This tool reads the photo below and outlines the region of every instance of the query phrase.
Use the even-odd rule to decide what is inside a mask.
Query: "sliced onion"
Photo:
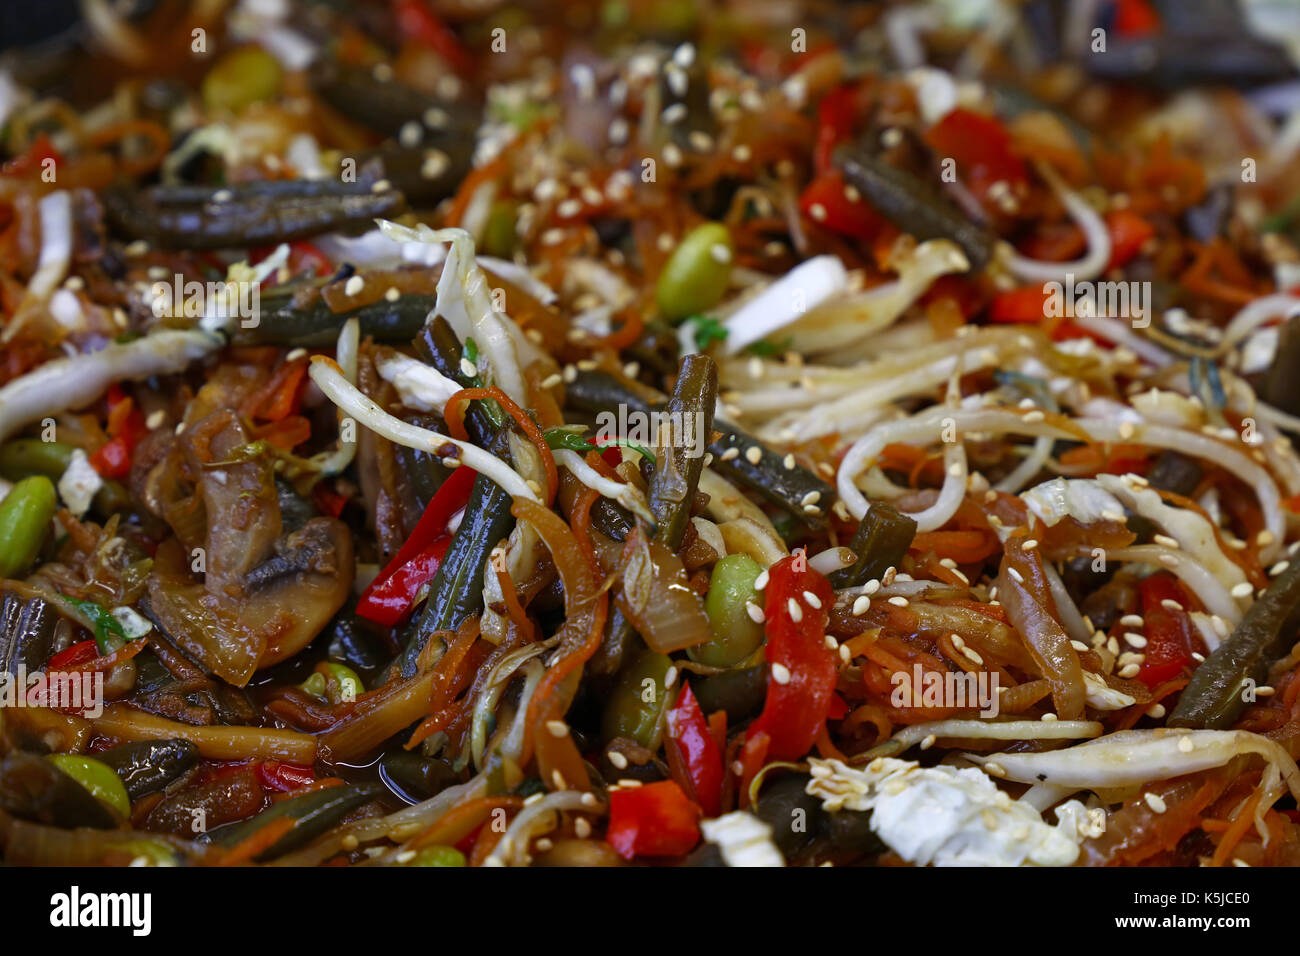
[[[616,598],[618,605],[652,650],[665,654],[703,643],[712,638],[711,626],[699,594],[690,587],[681,559],[660,542],[648,539],[638,527],[629,534],[620,563],[621,590]]]

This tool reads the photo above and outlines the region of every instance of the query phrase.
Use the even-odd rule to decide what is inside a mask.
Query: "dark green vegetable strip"
[[[61,770],[50,761],[34,754],[15,750],[0,761],[0,809],[24,819],[60,827],[87,827],[97,829],[113,829],[120,825],[120,821],[109,808],[73,777]]]
[[[1274,360],[1268,371],[1262,395],[1268,403],[1292,415],[1300,414],[1300,376],[1296,371],[1300,366],[1300,322],[1294,317],[1281,324]]]
[[[656,520],[655,538],[674,550],[680,546],[691,515],[691,508],[703,466],[703,442],[698,453],[685,442],[660,447],[655,470],[649,483],[648,504]],[[711,434],[718,391],[716,363],[707,356],[695,353],[683,359],[674,390],[666,409],[673,422],[683,422],[688,436],[696,433],[690,430],[699,428],[705,443]]]
[[[852,565],[834,572],[829,577],[831,584],[837,589],[861,586],[868,581],[879,577],[890,567],[898,567],[916,535],[917,524],[915,520],[903,514],[890,504],[881,501],[872,504],[860,523],[850,546],[858,560]]]
[[[842,147],[835,152],[834,160],[848,183],[858,189],[869,204],[899,228],[921,240],[945,238],[956,242],[968,256],[971,272],[980,273],[992,258],[993,235],[974,223],[959,209],[920,179],[861,151]]]
[[[761,441],[722,419],[715,419],[712,428],[719,436],[707,446],[714,457],[710,467],[790,512],[811,529],[825,527],[825,515],[834,496],[834,488],[797,463],[794,468],[786,468],[783,457],[765,446]],[[593,370],[579,373],[575,380],[566,386],[566,400],[570,406],[590,412],[615,411],[621,404],[636,412],[666,411],[668,406],[650,388],[640,387],[634,390],[607,372]],[[805,510],[805,503],[815,491],[816,514]],[[752,447],[759,450],[759,462],[751,462],[747,454]]]
[[[123,744],[96,754],[96,758],[114,770],[121,779],[132,802],[144,796],[162,789],[181,776],[197,763],[199,755],[197,746],[189,740],[176,739],[139,741]]]
[[[207,249],[241,248],[297,240],[336,230],[355,232],[371,227],[375,218],[392,218],[406,210],[405,196],[392,187],[376,192],[372,180],[349,183],[327,180],[279,180],[214,188],[158,186],[136,192],[114,187],[103,194],[105,209],[115,229],[128,237],[143,239],[168,248]]]
[[[1204,470],[1197,460],[1172,450],[1165,450],[1158,455],[1147,476],[1148,480],[1153,487],[1184,496],[1191,495],[1200,483]]]
[[[1231,635],[1197,668],[1168,721],[1168,726],[1217,729],[1229,728],[1245,708],[1242,692],[1246,680],[1263,681],[1270,662],[1287,650],[1295,638],[1295,613],[1300,607],[1300,561],[1293,561],[1271,584],[1247,611]]]
[[[12,591],[4,591],[0,596],[0,672],[16,675],[21,664],[30,674],[44,666],[51,653],[58,615],[54,607],[42,598],[26,598]]]
[[[241,323],[233,323],[232,340],[239,345],[276,345],[288,347],[321,348],[332,347],[337,343],[340,329],[347,319],[354,317],[359,320],[361,338],[371,337],[380,342],[405,344],[420,331],[434,306],[435,295],[407,294],[393,302],[381,300],[351,311],[333,312],[322,299],[304,308],[289,304],[268,308],[267,298],[263,298],[259,323],[253,328],[243,328]]]
[[[514,520],[511,514],[512,496],[490,480],[480,475],[476,478],[462,521],[430,586],[424,612],[415,635],[400,659],[402,676],[413,676],[420,651],[435,632],[456,629],[470,616],[481,611],[483,604],[482,581],[485,566],[492,549],[511,532]]]
[[[272,821],[286,817],[295,820],[295,826],[255,859],[264,862],[299,848],[336,825],[351,812],[383,794],[384,789],[379,783],[335,786],[315,791],[278,803],[247,821],[216,829],[200,837],[201,841],[214,843],[227,848],[234,847]]]
[[[419,654],[435,632],[456,629],[467,617],[482,610],[483,600],[481,583],[484,568],[491,551],[513,529],[512,496],[482,475],[476,477],[462,521],[430,586],[422,617],[397,663],[403,677],[414,675]],[[418,354],[443,374],[465,386],[475,384],[461,372],[462,346],[448,323],[440,317],[421,330],[414,343]],[[466,428],[473,442],[508,460],[509,450],[504,412],[495,401],[472,401],[465,415]]]

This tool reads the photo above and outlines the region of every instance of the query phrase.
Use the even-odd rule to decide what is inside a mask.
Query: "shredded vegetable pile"
[[[1298,29],[1268,3],[1100,2],[823,4],[340,2],[151,3],[135,14],[86,0],[83,21],[43,47],[0,52],[0,853],[16,865],[1300,865],[1300,519],[1300,230]]]

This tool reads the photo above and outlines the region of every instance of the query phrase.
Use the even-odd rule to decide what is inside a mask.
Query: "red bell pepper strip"
[[[1145,658],[1136,679],[1150,687],[1155,687],[1165,682],[1193,664],[1193,624],[1186,610],[1172,610],[1164,604],[1164,600],[1171,600],[1187,608],[1189,599],[1175,575],[1161,571],[1142,579],[1139,586],[1147,645],[1144,651]]]
[[[838,145],[852,138],[859,118],[863,111],[861,107],[861,86],[844,86],[827,93],[818,104],[818,129],[814,152],[814,167],[818,173],[823,173],[832,168],[832,154]]]
[[[1157,32],[1161,26],[1159,15],[1146,0],[1116,0],[1114,25],[1117,32],[1126,37],[1137,37]]]
[[[473,469],[462,466],[453,471],[430,501],[412,534],[372,583],[365,590],[358,601],[356,613],[390,628],[400,622],[411,609],[420,587],[436,573],[450,541],[446,528],[451,517],[466,506],[475,476]]]
[[[1028,174],[1024,161],[1013,151],[1010,137],[1002,125],[995,119],[967,109],[955,108],[948,113],[926,132],[924,138],[940,157],[955,159],[957,174],[977,198],[988,201],[990,188],[996,183],[1003,182],[1013,195],[1023,194],[1028,182]]]
[[[102,477],[116,479],[126,478],[130,472],[134,448],[148,431],[144,418],[131,397],[126,395],[117,384],[110,386],[107,398],[109,409],[107,427],[111,439],[89,457],[90,463]]]
[[[0,175],[7,176],[23,177],[39,175],[44,169],[43,162],[48,159],[53,159],[56,166],[63,161],[62,155],[56,150],[46,133],[39,133],[24,153],[0,165]]]
[[[807,754],[828,715],[838,674],[837,659],[824,640],[834,593],[827,578],[809,566],[804,554],[799,553],[782,559],[770,568],[765,592],[766,656],[771,669],[763,712],[749,729],[750,737],[762,731],[770,735],[769,760],[798,760]]]
[[[848,192],[842,174],[837,170],[832,169],[813,180],[800,196],[799,204],[802,212],[819,225],[837,233],[867,242],[873,241],[889,224],[860,197]]]
[[[1138,255],[1142,248],[1156,233],[1155,227],[1142,217],[1128,209],[1115,209],[1108,213],[1105,218],[1112,246],[1112,252],[1107,269],[1122,267]]]
[[[440,19],[426,0],[394,0],[394,11],[398,28],[403,35],[438,54],[459,74],[466,76],[473,72],[473,62],[454,32]]]
[[[711,734],[709,724],[688,684],[684,685],[676,704],[667,714],[669,735],[678,748],[697,799],[707,817],[717,817],[721,812],[721,793],[724,775],[722,754]]]
[[[52,656],[49,660],[47,666],[49,671],[53,671],[76,667],[94,660],[99,656],[98,648],[95,640],[88,640],[74,644]]]
[[[257,773],[260,781],[266,789],[279,792],[289,792],[314,783],[316,779],[313,768],[272,760],[268,760],[257,764]]]
[[[606,841],[625,859],[630,860],[637,856],[677,856],[687,854],[699,841],[699,807],[689,799],[676,782],[665,780],[633,788],[620,788],[611,792]]]

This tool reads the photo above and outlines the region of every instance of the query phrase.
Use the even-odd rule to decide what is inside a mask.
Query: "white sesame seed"
[[[787,607],[789,615],[796,624],[801,621],[803,617],[803,610],[794,598],[789,598],[787,602]]]
[[[778,684],[785,685],[789,683],[791,679],[791,674],[787,667],[779,663],[773,663],[771,669],[773,678]]]
[[[1153,812],[1157,814],[1162,814],[1166,811],[1167,806],[1164,800],[1156,794],[1148,792],[1143,795],[1144,800]]]

